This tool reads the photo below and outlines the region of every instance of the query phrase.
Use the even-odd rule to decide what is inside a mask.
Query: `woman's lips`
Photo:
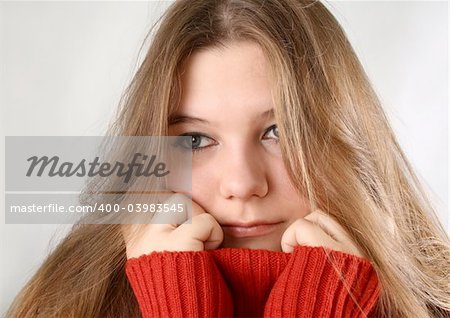
[[[262,223],[240,224],[232,224],[222,225],[222,228],[225,235],[237,238],[252,237],[261,236],[269,234],[275,231],[279,226],[283,222],[278,222],[274,223]]]

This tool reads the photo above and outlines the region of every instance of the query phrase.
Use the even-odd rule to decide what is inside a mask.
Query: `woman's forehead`
[[[193,116],[198,115],[215,117],[219,111],[221,116],[232,115],[237,112],[243,115],[259,115],[272,107],[272,100],[271,89],[268,77],[265,57],[260,47],[252,42],[237,42],[220,49],[216,48],[200,51],[193,54],[186,63],[184,71],[181,77],[182,83],[182,90],[181,103],[179,111]]]

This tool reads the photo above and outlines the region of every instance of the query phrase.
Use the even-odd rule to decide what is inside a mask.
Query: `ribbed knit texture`
[[[321,247],[296,246],[293,253],[288,253],[240,248],[228,248],[208,251],[166,252],[156,252],[127,260],[126,273],[138,301],[143,317],[315,317],[367,317],[379,298],[380,288],[375,271],[368,260],[337,251]],[[336,270],[328,258],[327,254],[336,264]],[[343,283],[340,278],[342,272]]]
[[[213,257],[206,252],[154,252],[148,255],[143,255],[138,258],[128,260],[126,266],[126,272],[138,301],[143,317],[233,317],[233,305],[231,296],[225,283],[214,262]]]

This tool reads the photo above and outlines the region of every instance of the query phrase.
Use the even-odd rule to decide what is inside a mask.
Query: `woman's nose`
[[[248,200],[253,196],[262,197],[266,196],[268,189],[267,170],[264,161],[257,153],[253,153],[250,151],[243,151],[232,149],[223,154],[220,163],[220,192],[223,197],[227,199],[231,199],[234,198],[242,200]]]

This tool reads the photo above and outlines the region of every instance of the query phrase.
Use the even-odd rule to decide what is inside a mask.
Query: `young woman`
[[[356,56],[336,20],[320,2],[291,0],[177,0],[164,15],[147,54],[128,91],[120,116],[110,133],[121,135],[192,135],[192,224],[155,224],[138,226],[104,225],[77,225],[53,252],[15,300],[8,314],[12,317],[40,316],[45,317],[227,316],[376,317],[446,317],[450,315],[450,256],[449,239],[439,222],[407,159],[398,144],[377,98]],[[188,200],[180,194],[174,194],[175,200]]]

